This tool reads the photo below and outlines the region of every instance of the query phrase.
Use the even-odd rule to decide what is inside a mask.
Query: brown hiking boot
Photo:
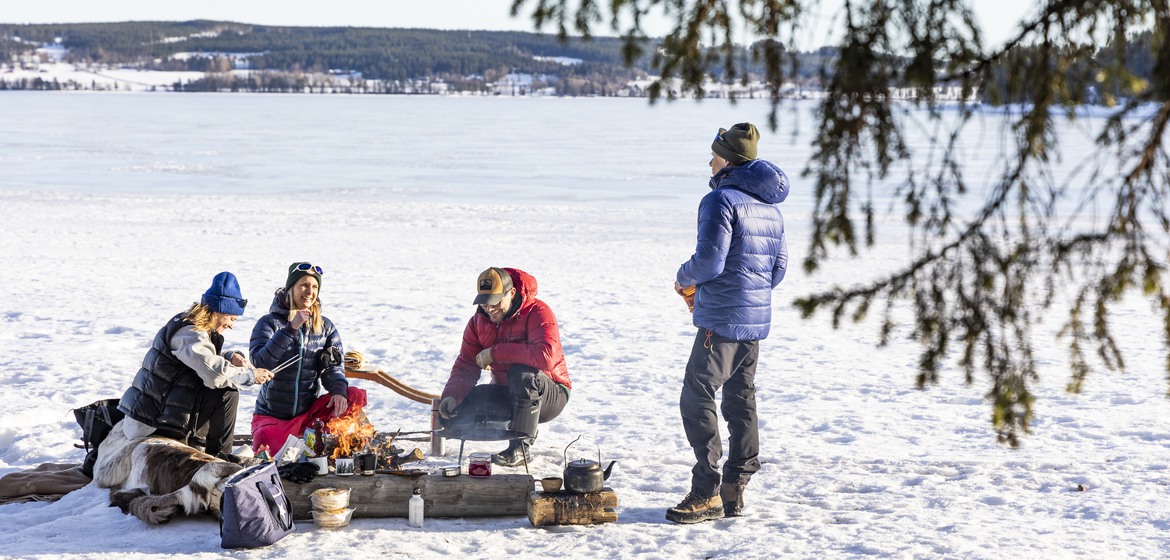
[[[743,498],[746,484],[724,483],[720,487],[720,495],[723,505],[724,513],[725,517],[738,517],[743,515],[743,509],[744,505]]]
[[[679,505],[668,509],[665,516],[667,520],[677,523],[687,524],[700,522],[724,517],[723,504],[719,495],[708,497],[702,497],[692,492],[687,495]]]

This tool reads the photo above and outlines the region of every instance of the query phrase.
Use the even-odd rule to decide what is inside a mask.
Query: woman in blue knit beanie
[[[219,272],[198,303],[171,318],[158,332],[131,386],[122,397],[118,407],[126,416],[120,423],[127,437],[136,438],[151,435],[172,438],[223,459],[239,461],[231,452],[240,387],[264,383],[273,377],[267,369],[255,368],[240,351],[223,351],[223,332],[232,328],[247,305],[235,276],[229,272]]]

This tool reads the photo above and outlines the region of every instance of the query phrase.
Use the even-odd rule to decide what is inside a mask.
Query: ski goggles
[[[324,272],[322,267],[314,265],[310,263],[306,262],[298,263],[296,264],[295,271],[310,272],[317,274],[318,276],[322,276]]]

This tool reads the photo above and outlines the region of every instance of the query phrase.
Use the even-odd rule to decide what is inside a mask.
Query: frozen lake
[[[52,95],[19,93],[2,97],[6,123],[0,135],[0,162],[5,167],[0,188],[105,192],[270,193],[331,190],[454,201],[519,201],[675,204],[693,204],[693,196],[679,191],[689,184],[703,188],[710,139],[718,127],[749,119],[763,121],[765,102],[746,102],[733,109],[725,102],[659,104],[651,108],[638,99],[506,98],[212,94],[208,95]],[[800,165],[807,155],[772,144],[770,152],[783,164]]]
[[[718,127],[749,120],[764,129],[768,107],[766,100],[741,100],[734,106],[724,100],[660,102],[650,107],[645,99],[581,98],[501,98],[467,97],[245,94],[114,94],[6,92],[0,99],[5,121],[0,133],[0,189],[126,193],[252,194],[333,191],[385,199],[411,199],[456,202],[516,202],[692,208],[705,188],[710,141]],[[780,130],[761,132],[760,155],[786,169],[795,186],[786,213],[811,209],[810,181],[799,178],[810,159],[814,101],[801,101],[782,108]],[[986,187],[1000,169],[1006,118],[991,112],[978,115],[965,131],[963,152],[972,185]],[[1059,128],[1066,149],[1075,162],[1083,161],[1101,119],[1089,119]],[[922,110],[908,111],[907,142],[918,155],[927,156],[931,148]],[[907,171],[899,170],[874,192],[880,201],[892,197],[895,183]]]

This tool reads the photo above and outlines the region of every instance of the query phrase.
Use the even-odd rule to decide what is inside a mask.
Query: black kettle
[[[611,461],[604,471],[600,468],[601,459],[600,450],[598,446],[598,461],[587,460],[582,458],[571,462],[567,462],[567,450],[581,438],[580,436],[566,447],[564,455],[566,462],[563,475],[564,486],[567,491],[575,493],[581,493],[598,492],[602,490],[604,481],[608,479],[616,461]]]

